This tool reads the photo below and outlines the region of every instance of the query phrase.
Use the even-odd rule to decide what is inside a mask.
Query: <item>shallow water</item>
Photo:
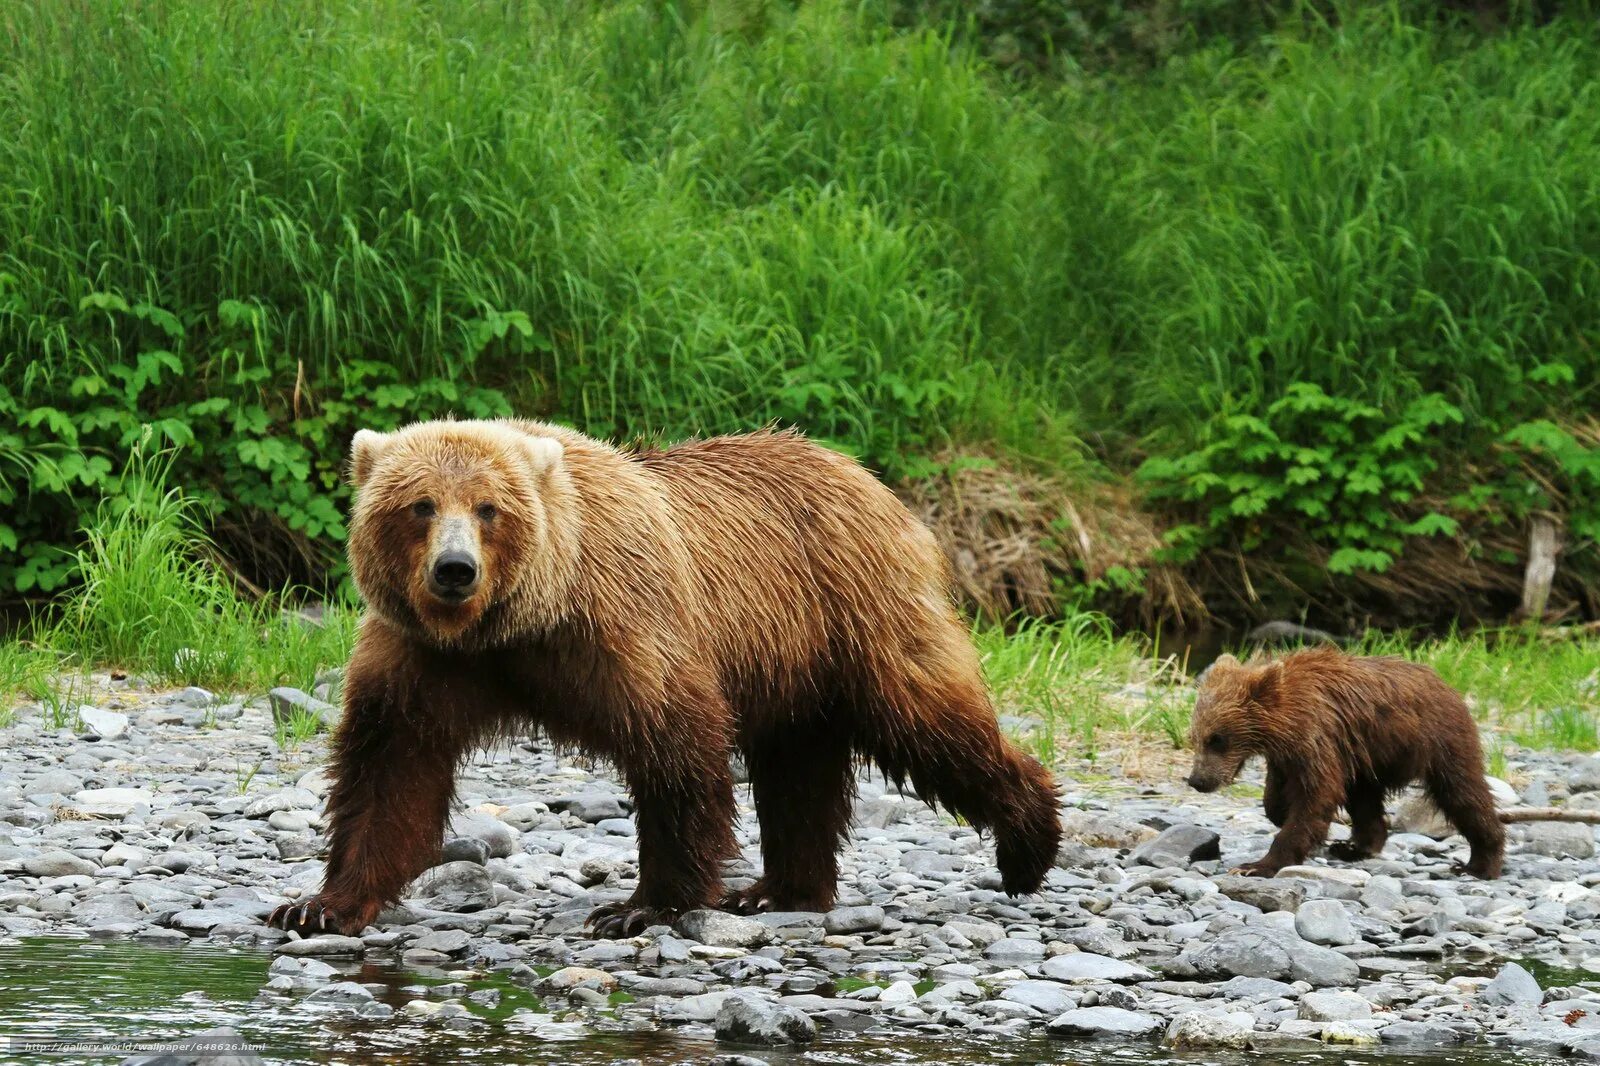
[[[99,1041],[179,1039],[218,1025],[233,1026],[271,1061],[296,1064],[373,1063],[413,1066],[467,1062],[547,1064],[698,1063],[717,1053],[743,1050],[778,1066],[812,1063],[833,1066],[949,1066],[960,1063],[1020,1066],[1039,1063],[1198,1064],[1290,1063],[1317,1066],[1389,1062],[1417,1066],[1464,1066],[1527,1061],[1506,1050],[1480,1049],[1411,1055],[1338,1053],[1177,1054],[1149,1045],[1093,1045],[1044,1039],[989,1041],[888,1029],[864,1034],[828,1033],[808,1050],[737,1049],[717,1044],[708,1033],[654,1028],[639,1008],[582,1014],[540,999],[492,973],[468,982],[470,988],[496,988],[503,998],[493,1011],[470,1005],[482,1021],[465,1032],[414,1021],[399,1012],[419,986],[448,980],[442,971],[409,970],[396,965],[350,962],[347,979],[383,985],[379,998],[397,1009],[393,1018],[380,1021],[357,1020],[336,1010],[298,1002],[298,997],[259,995],[272,957],[263,951],[200,945],[166,949],[129,942],[41,938],[0,943],[0,1066],[118,1062],[122,1056],[40,1056],[12,1051],[5,1038]]]

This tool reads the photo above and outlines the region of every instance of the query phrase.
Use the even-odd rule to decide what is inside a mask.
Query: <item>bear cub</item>
[[[1225,654],[1210,669],[1201,684],[1189,740],[1195,756],[1187,784],[1208,793],[1232,782],[1247,759],[1262,754],[1268,763],[1263,806],[1279,831],[1265,857],[1240,867],[1238,873],[1269,877],[1285,866],[1300,864],[1324,841],[1337,808],[1343,807],[1349,815],[1352,837],[1327,849],[1333,858],[1356,860],[1377,856],[1386,841],[1385,796],[1419,779],[1431,800],[1468,841],[1472,851],[1464,872],[1486,879],[1500,876],[1505,838],[1486,779],[1477,727],[1462,698],[1429,667],[1395,658],[1352,656],[1333,648],[1303,650],[1272,662],[1246,665]]]

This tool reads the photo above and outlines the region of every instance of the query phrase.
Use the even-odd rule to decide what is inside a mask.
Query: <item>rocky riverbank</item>
[[[451,971],[498,970],[562,1008],[561,1016],[514,1012],[503,1025],[581,1027],[602,1014],[625,1025],[679,1027],[737,1044],[806,1043],[830,1028],[864,1033],[1160,1041],[1174,1047],[1251,1048],[1488,1044],[1600,1062],[1600,869],[1593,826],[1549,823],[1513,827],[1505,878],[1489,883],[1458,878],[1449,867],[1466,853],[1460,838],[1437,839],[1426,812],[1406,803],[1383,858],[1355,865],[1314,863],[1263,881],[1224,872],[1264,851],[1272,828],[1249,795],[1196,796],[1171,779],[1105,782],[1064,767],[1067,842],[1044,894],[1016,901],[1001,895],[989,847],[972,832],[863,777],[854,842],[844,857],[840,904],[833,912],[738,916],[698,911],[631,941],[591,941],[581,924],[593,906],[627,895],[636,871],[629,800],[608,770],[558,756],[535,741],[480,754],[465,772],[444,863],[417,881],[409,898],[363,936],[292,939],[260,923],[277,904],[313,892],[321,879],[322,737],[305,735],[307,717],[325,712],[315,695],[232,701],[195,689],[160,694],[102,676],[72,718],[24,706],[0,732],[0,932],[14,938],[70,932],[167,944],[203,940],[257,946],[279,953],[264,995],[313,999],[382,1026],[401,1019],[328,962],[375,954]],[[1600,758],[1512,751],[1502,802],[1600,808]],[[400,1009],[408,1024],[466,1027],[488,1024],[470,1011],[480,991],[468,981],[424,990]],[[754,876],[756,819],[742,787],[740,833],[747,857],[727,871],[731,883]]]

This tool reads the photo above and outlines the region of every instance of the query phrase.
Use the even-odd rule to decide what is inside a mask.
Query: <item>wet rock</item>
[[[1370,1018],[1372,1014],[1372,1005],[1362,996],[1354,992],[1336,991],[1332,992],[1309,992],[1300,999],[1297,1016],[1302,1020],[1324,1022],[1339,1022]]]
[[[1427,1047],[1452,1046],[1463,1042],[1462,1034],[1446,1025],[1436,1023],[1402,1020],[1390,1024],[1381,1030],[1380,1036],[1383,1043],[1410,1047]]]
[[[276,953],[292,956],[358,956],[364,953],[365,946],[361,939],[355,937],[327,934],[302,939],[285,941],[274,949]]]
[[[1132,862],[1163,868],[1177,868],[1186,867],[1195,862],[1220,859],[1220,836],[1216,831],[1188,824],[1170,826],[1154,839],[1138,846],[1133,853]]]
[[[1164,1042],[1175,1050],[1249,1050],[1254,1025],[1248,1015],[1189,1012],[1175,1017],[1168,1027]]]
[[[310,1003],[355,1004],[372,1001],[374,997],[372,992],[363,985],[349,981],[343,981],[328,984],[307,994],[304,1001]]]
[[[603,993],[609,993],[617,988],[619,983],[617,978],[605,971],[588,967],[570,966],[556,971],[545,978],[541,985],[544,990],[554,992],[565,992],[581,986],[593,987]]]
[[[502,820],[480,812],[469,811],[455,814],[451,819],[447,831],[450,835],[481,841],[488,849],[490,857],[505,858],[519,850],[519,833]]]
[[[762,946],[772,940],[774,934],[768,927],[751,919],[718,911],[702,909],[688,912],[681,916],[675,926],[676,930],[688,939],[712,946],[749,948]]]
[[[805,1013],[792,1007],[747,995],[731,995],[722,1004],[714,1020],[717,1039],[729,1042],[770,1046],[811,1043],[817,1037],[817,1026]]]
[[[1537,981],[1525,968],[1513,962],[1505,964],[1482,992],[1479,1001],[1491,1005],[1538,1005],[1544,1000],[1544,994]]]
[[[455,836],[445,841],[441,853],[442,862],[469,862],[480,866],[486,865],[490,856],[489,847],[484,841],[473,838]]]
[[[1150,1015],[1110,1006],[1095,1006],[1069,1010],[1048,1023],[1047,1030],[1052,1036],[1086,1039],[1137,1039],[1149,1036],[1161,1028],[1161,1022]]]
[[[411,949],[436,952],[446,955],[455,955],[465,950],[470,941],[470,935],[463,929],[446,929],[426,934],[418,938],[410,944]]]

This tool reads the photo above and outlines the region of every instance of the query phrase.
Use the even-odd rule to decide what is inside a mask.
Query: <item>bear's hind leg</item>
[[[864,720],[861,743],[889,777],[900,784],[908,777],[922,800],[945,807],[967,820],[975,829],[992,831],[1004,890],[1012,896],[1038,892],[1055,861],[1061,835],[1057,790],[1050,773],[1036,760],[1020,752],[1002,737],[975,662],[953,652],[947,657],[935,653],[900,670],[880,670],[873,681],[879,695]],[[928,673],[942,661],[948,664],[939,675]]]
[[[851,772],[851,753],[848,734],[828,721],[816,720],[804,725],[790,723],[757,732],[747,745],[746,760],[759,820],[763,875],[750,887],[728,894],[723,901],[724,908],[742,913],[765,911],[826,911],[832,908],[837,888],[837,855],[849,825],[855,788]]]
[[[1437,807],[1468,841],[1471,848],[1470,860],[1461,869],[1470,875],[1485,879],[1495,879],[1501,875],[1505,842],[1505,830],[1499,820],[1492,795],[1479,765],[1465,766],[1454,765],[1455,760],[1447,759],[1448,766],[1431,768],[1425,779],[1427,793]]]
[[[1388,834],[1384,804],[1384,791],[1380,785],[1362,785],[1350,787],[1345,804],[1350,820],[1352,834],[1350,840],[1333,843],[1327,849],[1327,856],[1344,861],[1358,861],[1379,855],[1386,842]]]

